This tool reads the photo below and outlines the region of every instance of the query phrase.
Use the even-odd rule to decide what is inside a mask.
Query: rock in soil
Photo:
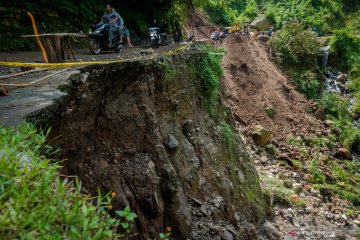
[[[0,87],[0,96],[7,96],[9,93],[8,89],[4,87]]]
[[[341,148],[336,152],[335,157],[342,159],[348,160],[352,160],[352,156],[350,152],[347,148]]]
[[[271,138],[271,134],[268,130],[261,126],[256,126],[252,134],[252,138],[255,144],[258,146],[264,147],[270,143]]]

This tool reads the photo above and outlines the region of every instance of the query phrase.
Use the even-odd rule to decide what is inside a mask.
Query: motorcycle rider
[[[107,47],[111,48],[112,46],[112,41],[114,33],[118,32],[117,33],[119,34],[120,38],[119,42],[122,43],[122,37],[123,33],[122,32],[122,28],[124,24],[124,21],[120,15],[113,9],[111,4],[107,4],[106,7],[106,11],[103,16],[103,20],[108,24],[108,34],[109,46]]]
[[[159,28],[159,25],[156,18],[154,18],[152,22],[151,22],[149,27],[152,28]]]

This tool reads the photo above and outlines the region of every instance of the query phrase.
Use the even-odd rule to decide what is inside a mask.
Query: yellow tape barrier
[[[131,59],[110,60],[98,61],[77,62],[59,63],[33,63],[13,62],[0,62],[0,66],[15,67],[20,67],[39,68],[61,68],[72,67],[88,65],[101,65],[115,63],[122,63],[131,61],[140,59],[138,58],[135,58]],[[160,55],[171,55],[178,52],[183,50],[189,46],[190,45],[185,45],[183,46],[178,48],[174,50],[172,50]]]

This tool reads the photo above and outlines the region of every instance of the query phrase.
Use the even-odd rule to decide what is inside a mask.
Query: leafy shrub
[[[250,19],[251,20],[255,19],[258,15],[259,13],[259,9],[257,4],[255,0],[250,0],[248,3],[246,8],[244,12],[244,15]]]
[[[284,0],[256,0],[265,9],[265,13],[269,9],[274,9],[273,13],[275,16],[276,22],[279,27],[283,22],[287,22],[295,19],[299,20],[300,18],[307,26],[316,28],[321,32],[326,33],[330,31],[335,28],[342,26],[344,22],[344,16],[343,6],[347,5],[338,0],[321,0],[317,1],[309,0],[294,1]]]
[[[338,136],[338,140],[344,144],[344,145],[350,149],[352,149],[357,146],[360,142],[360,130],[353,125],[353,120],[351,115],[348,109],[348,103],[343,99],[334,93],[324,93],[318,101],[320,107],[322,107],[327,115],[334,120],[335,120],[335,124],[334,128],[340,133]]]
[[[116,212],[123,220],[111,217],[108,213],[111,208],[110,201],[110,196],[98,196],[97,200],[83,195],[80,190],[80,183],[76,180],[76,184],[61,179],[58,173],[59,165],[48,160],[42,155],[52,151],[51,147],[44,146],[46,136],[42,133],[38,133],[32,125],[26,124],[16,129],[0,128],[0,235],[0,239],[117,239],[122,236],[116,231],[122,228],[126,231],[130,229],[129,223],[135,219],[136,214],[131,212],[128,206],[125,210]]]
[[[318,94],[320,86],[320,80],[316,74],[310,71],[306,71],[300,78],[301,79],[296,80],[297,89],[304,94],[307,98],[312,99],[316,98]]]
[[[331,46],[333,51],[337,56],[337,60],[338,64],[346,70],[360,71],[358,68],[360,65],[360,58],[359,54],[360,50],[360,40],[351,34],[350,29],[342,29],[335,32],[335,35],[331,42]]]
[[[227,26],[231,24],[231,23],[230,19],[226,16],[226,11],[215,4],[210,3],[205,6],[205,9],[208,14],[211,21],[216,24],[222,26]]]
[[[315,33],[308,29],[307,30],[304,23],[297,21],[291,21],[285,25],[283,29],[279,31],[271,41],[274,56],[278,63],[282,65],[295,64],[303,64],[314,65],[316,62],[316,58],[319,52],[320,47],[320,43]]]
[[[345,100],[340,97],[335,93],[324,93],[320,98],[318,101],[319,105],[319,106],[323,108],[326,114],[337,119],[342,120],[348,120],[351,118],[348,109],[348,104]]]
[[[219,80],[223,73],[223,70],[221,64],[221,59],[222,59],[220,55],[211,54],[209,53],[210,49],[204,49],[206,54],[196,65],[195,69],[198,76],[200,78],[202,87],[205,94],[206,100],[206,105],[209,111],[210,115],[215,116],[215,107],[217,103],[218,97],[217,99],[218,89],[220,84]]]
[[[271,6],[269,6],[268,8],[267,6],[265,13],[264,13],[266,18],[273,24],[277,24],[278,20],[277,22],[277,9],[275,7]]]

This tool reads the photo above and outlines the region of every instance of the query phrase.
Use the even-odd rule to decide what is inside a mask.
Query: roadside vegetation
[[[9,128],[0,128],[0,239],[120,239],[131,231],[131,225],[137,215],[130,211],[129,207],[119,211],[112,212],[111,200],[117,193],[111,193],[104,195],[99,192],[98,197],[85,196],[81,191],[81,184],[75,179],[69,179],[59,173],[60,165],[44,157],[56,151],[45,144],[46,134],[42,132],[37,131],[35,127],[29,124],[24,124],[15,129]]]
[[[208,111],[211,116],[215,118],[216,112],[216,107],[218,104],[218,95],[220,84],[220,78],[223,74],[223,70],[221,65],[222,55],[224,51],[223,49],[217,49],[207,46],[203,46],[202,49],[204,51],[205,55],[196,65],[194,69],[197,75],[201,81],[201,83],[205,98],[205,104]]]
[[[309,174],[309,180],[314,186],[314,187],[322,192],[325,199],[329,201],[336,195],[352,203],[348,210],[349,212],[359,214],[360,212],[360,164],[358,160],[344,160],[334,159],[329,156],[325,155],[318,150],[323,149],[333,149],[337,144],[338,140],[336,134],[340,130],[334,127],[332,133],[326,137],[304,138],[298,137],[289,139],[289,144],[298,148],[302,155],[297,159],[291,160],[293,167],[301,170]]]

